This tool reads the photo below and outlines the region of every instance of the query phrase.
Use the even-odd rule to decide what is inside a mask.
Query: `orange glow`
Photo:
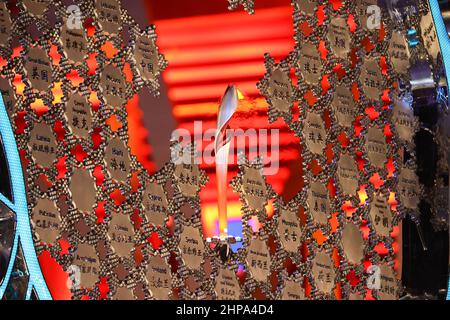
[[[217,116],[217,112],[219,103],[217,102],[202,102],[204,103],[182,104],[178,104],[173,107],[173,113],[176,118],[185,118],[194,117],[198,118],[205,117],[213,117]],[[251,109],[257,111],[267,111],[267,102],[262,98],[256,98],[246,103],[245,100],[240,102],[239,109],[241,111],[249,110]]]
[[[168,95],[171,100],[175,102],[181,101],[201,99],[218,99],[222,96],[224,92],[224,88],[228,87],[228,82],[223,83],[189,86],[177,87],[168,90]],[[239,82],[239,88],[247,95],[258,95],[259,92],[254,81]]]

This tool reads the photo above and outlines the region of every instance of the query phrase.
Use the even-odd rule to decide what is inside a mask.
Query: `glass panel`
[[[14,242],[15,228],[15,214],[0,201],[0,285],[2,284],[9,264],[11,253],[12,247]]]
[[[29,279],[29,274],[26,265],[21,245],[19,244],[15,262],[12,270],[10,279],[4,295],[2,300],[25,300],[28,287]]]
[[[35,288],[33,287],[30,298],[30,300],[39,300],[39,299],[36,292]]]
[[[12,197],[11,184],[8,168],[8,165],[6,156],[3,144],[3,141],[0,135],[0,193],[2,194],[11,201],[13,201]]]

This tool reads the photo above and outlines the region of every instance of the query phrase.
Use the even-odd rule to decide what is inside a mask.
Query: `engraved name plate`
[[[135,300],[135,298],[131,289],[129,289],[126,287],[118,287],[116,290],[116,291],[113,298],[115,300],[127,301],[131,300]]]
[[[285,281],[281,299],[284,300],[305,300],[305,293],[304,289],[301,284],[301,283],[295,281],[289,280]]]
[[[69,29],[67,25],[67,21],[68,20],[64,19],[61,29],[61,35],[60,40],[64,51],[68,59],[75,63],[82,63],[86,57],[87,51],[87,38],[86,33],[84,28],[79,29],[73,28]]]
[[[399,197],[402,205],[407,208],[413,210],[417,209],[420,201],[420,191],[419,187],[420,185],[418,177],[415,172],[415,171],[408,168],[402,168],[399,175],[398,184]]]
[[[380,266],[380,289],[376,291],[380,300],[398,300],[398,285],[396,277],[394,271],[391,267],[384,265]]]
[[[270,257],[269,250],[265,241],[257,239],[252,239],[247,249],[247,255],[246,260],[249,270],[249,271],[255,280],[261,282],[265,282],[270,274],[270,265],[271,261]]]
[[[296,2],[301,12],[306,15],[313,15],[315,12],[317,6],[317,2],[319,1],[313,0],[296,0]]]
[[[77,93],[71,95],[68,102],[67,101],[66,115],[69,127],[72,134],[81,138],[87,139],[89,136],[89,132],[92,127],[92,119],[93,115],[91,107],[89,102],[86,97],[82,96]]]
[[[292,211],[285,209],[280,209],[280,216],[278,219],[277,231],[281,240],[282,245],[284,250],[295,253],[297,252],[300,245],[300,241],[303,231],[298,217],[296,211]]]
[[[44,123],[35,123],[30,135],[29,145],[31,149],[31,153],[33,158],[38,165],[49,168],[52,165],[56,158],[57,148],[56,139],[51,127]]]
[[[202,236],[200,233],[199,229],[189,226],[184,226],[183,231],[180,237],[180,247],[182,254],[182,258],[188,268],[192,270],[200,269],[201,265],[203,261],[203,254],[205,250]]]
[[[371,58],[363,58],[363,64],[360,77],[365,94],[369,99],[376,100],[380,99],[383,81],[383,77],[378,63],[375,59]]]
[[[149,287],[153,298],[159,300],[168,300],[170,294],[172,290],[172,279],[171,268],[168,264],[165,259],[159,256],[151,256],[149,259],[149,263],[147,269],[146,276]]]
[[[327,188],[322,183],[318,182],[313,182],[310,186],[307,197],[307,203],[312,217],[316,223],[327,224],[329,218],[330,208],[330,201]]]
[[[240,288],[239,284],[238,279],[234,271],[224,268],[220,268],[219,271],[216,282],[215,290],[218,300],[239,300],[240,296]]]
[[[97,14],[98,19],[97,20],[103,32],[105,32],[109,34],[114,35],[118,33],[121,25],[121,9],[119,0],[95,0],[95,7]]]
[[[104,69],[101,74],[100,85],[102,89],[103,95],[106,101],[107,106],[112,107],[122,107],[126,101],[126,82],[123,74],[119,67],[108,64]]]
[[[42,48],[36,47],[32,47],[29,51],[26,59],[24,65],[28,78],[33,88],[39,91],[47,91],[49,87],[53,80],[52,77],[52,71],[50,59],[46,51]]]
[[[22,0],[23,3],[26,9],[26,10],[30,15],[38,17],[42,17],[47,9],[50,2],[50,0]]]
[[[267,187],[262,175],[261,175],[260,171],[254,168],[246,168],[245,173],[243,179],[243,184],[242,186],[246,204],[254,210],[259,211],[263,210],[267,202]]]
[[[285,113],[289,112],[293,104],[292,101],[293,89],[291,81],[289,74],[284,72],[281,69],[277,68],[272,72],[269,83],[268,93],[270,97],[272,106],[278,111]]]
[[[159,69],[158,60],[159,59],[157,49],[154,40],[147,35],[139,35],[136,40],[136,43],[134,53],[138,70],[139,73],[144,80],[155,80],[155,75],[159,73]]]
[[[345,59],[350,51],[351,36],[350,32],[349,27],[345,18],[343,17],[333,17],[330,22],[328,29],[328,38],[331,48],[337,57]]]
[[[46,198],[43,198],[38,200],[35,206],[32,211],[32,220],[36,234],[39,236],[40,241],[44,242],[48,244],[53,244],[56,240],[59,234],[59,226],[61,223],[61,218],[58,210],[54,202]]]
[[[309,150],[314,154],[323,154],[323,151],[326,146],[326,140],[327,134],[324,122],[321,115],[317,113],[313,112],[307,112],[305,120],[305,127],[303,131],[303,135],[305,140],[305,143]]]
[[[388,237],[392,231],[393,217],[391,213],[390,208],[387,197],[383,196],[382,194],[374,193],[372,202],[371,203],[370,214],[372,225],[377,235],[384,237]]]
[[[342,190],[344,194],[349,195],[354,195],[359,186],[359,181],[358,183],[359,177],[358,166],[355,160],[350,155],[346,154],[341,154],[340,158],[338,162],[337,174],[340,184]]]
[[[410,64],[409,60],[410,54],[409,47],[405,36],[405,32],[397,31],[393,31],[390,41],[388,51],[390,59],[391,60],[393,69],[399,74],[407,74]]]
[[[72,199],[77,209],[84,212],[90,212],[96,202],[96,194],[95,183],[94,179],[87,170],[80,168],[75,169],[71,178],[69,189],[72,196]]]
[[[316,46],[310,43],[304,42],[300,50],[298,65],[302,75],[305,81],[309,84],[313,85],[318,84],[322,76],[322,62],[320,52]]]
[[[0,92],[2,96],[4,104],[10,118],[11,118],[15,111],[17,99],[16,96],[14,89],[9,80],[0,76]]]
[[[314,280],[315,285],[318,290],[323,293],[327,294],[331,293],[335,286],[335,282],[336,274],[334,268],[334,262],[326,253],[322,252],[318,252],[314,258],[312,262],[312,273]]]
[[[398,138],[402,140],[402,141],[411,142],[417,128],[417,121],[414,115],[414,111],[412,107],[412,97],[406,97],[402,98],[398,96],[394,96],[393,100],[393,104],[392,121],[395,127],[397,134]]]
[[[383,168],[387,159],[387,147],[386,138],[382,129],[373,127],[368,129],[366,137],[365,150],[372,165],[378,168]]]
[[[352,127],[353,122],[358,114],[358,110],[355,104],[352,93],[347,87],[341,85],[337,85],[331,105],[336,117],[339,124],[341,126],[348,128]]]
[[[94,247],[88,244],[80,243],[74,255],[74,259],[72,264],[78,267],[80,272],[80,286],[83,288],[93,288],[99,279],[100,264],[97,253]]]
[[[155,226],[164,226],[167,215],[168,209],[168,202],[162,186],[155,182],[147,184],[143,197],[143,203],[145,210],[145,214],[149,223]]]
[[[105,153],[105,159],[107,163],[107,167],[110,174],[113,179],[119,182],[125,182],[130,171],[130,165],[131,161],[128,148],[125,144],[120,138],[116,137],[108,142]]]
[[[427,14],[423,16],[420,24],[423,42],[424,46],[428,52],[435,62],[437,58],[440,51],[439,40],[438,42],[436,30],[434,26],[434,23],[431,11],[431,9]]]
[[[129,216],[120,212],[116,212],[112,214],[112,218],[109,224],[108,235],[111,242],[111,245],[115,253],[120,257],[124,257],[129,256],[134,246],[134,228],[130,220]]]
[[[200,171],[198,165],[194,164],[178,164],[175,169],[174,175],[176,182],[176,184],[179,190],[185,197],[189,197],[193,198],[196,197],[200,189]]]
[[[376,21],[374,21],[373,11],[367,9],[371,6],[375,6],[374,5],[381,9],[378,5],[378,1],[376,0],[359,0],[357,1],[356,2],[356,6],[358,17],[359,17],[360,25],[364,30],[371,31],[376,31],[380,30],[371,24]]]
[[[0,46],[3,46],[7,44],[10,36],[11,34],[12,23],[9,11],[5,2],[1,2],[0,5]]]
[[[342,244],[347,260],[352,264],[360,264],[364,258],[364,241],[363,236],[360,230],[357,226],[352,223],[347,223],[344,227],[342,234]]]

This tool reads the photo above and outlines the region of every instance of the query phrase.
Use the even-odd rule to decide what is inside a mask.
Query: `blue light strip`
[[[14,134],[3,101],[0,96],[0,132],[4,145],[8,167],[11,178],[14,203],[12,203],[2,196],[0,200],[16,213],[16,229],[15,238],[10,261],[5,279],[0,288],[0,299],[3,297],[9,281],[17,252],[17,250],[20,240],[29,276],[29,286],[35,288],[38,297],[42,300],[51,300],[52,298],[44,279],[36,254],[31,229],[28,211],[25,185],[21,162]]]
[[[441,53],[445,69],[446,76],[447,82],[448,87],[448,81],[450,78],[450,40],[444,23],[439,5],[438,0],[429,0],[429,3],[435,25],[440,46],[441,50]],[[447,300],[450,300],[450,278],[449,283],[447,294]]]

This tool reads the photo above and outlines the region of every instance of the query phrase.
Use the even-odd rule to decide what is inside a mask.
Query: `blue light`
[[[450,40],[444,23],[439,5],[438,0],[429,0],[430,7],[435,25],[440,46],[441,50],[442,59],[444,64],[447,82],[450,77]],[[450,300],[450,279],[449,281],[449,288],[447,296],[447,300]]]
[[[10,260],[5,278],[0,288],[0,300],[4,294],[9,281],[17,252],[18,245],[21,244],[27,268],[30,276],[29,281],[29,288],[35,288],[37,296],[42,300],[51,300],[52,298],[46,284],[37,258],[33,240],[28,211],[25,185],[20,158],[14,134],[3,101],[0,96],[0,134],[3,140],[8,167],[11,178],[12,190],[14,202],[12,203],[0,194],[0,200],[8,207],[15,212],[17,221],[14,243]],[[30,296],[28,293],[27,300]]]

